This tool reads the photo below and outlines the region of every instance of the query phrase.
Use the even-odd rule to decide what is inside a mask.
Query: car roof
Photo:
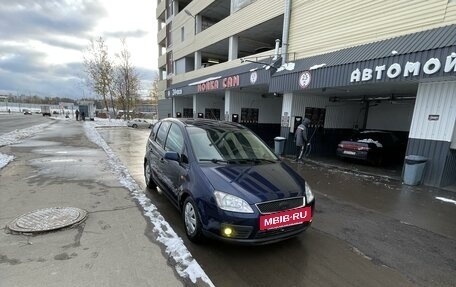
[[[248,129],[244,126],[237,123],[217,120],[208,119],[204,119],[196,118],[198,119],[188,118],[167,118],[166,120],[174,122],[178,122],[185,126],[193,126],[198,127],[204,129],[210,129],[214,128],[221,129],[243,129],[247,130]]]

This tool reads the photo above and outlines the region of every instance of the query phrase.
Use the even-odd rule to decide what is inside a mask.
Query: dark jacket
[[[303,122],[300,124],[296,130],[295,135],[296,146],[302,146],[307,144],[308,142],[308,125],[310,122],[310,120],[306,118],[304,118]]]

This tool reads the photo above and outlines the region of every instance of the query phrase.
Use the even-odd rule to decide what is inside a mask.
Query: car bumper
[[[312,220],[299,224],[265,230],[260,230],[259,226],[260,222],[259,213],[249,214],[237,214],[230,212],[223,212],[222,216],[213,217],[209,220],[208,224],[203,227],[203,232],[206,237],[212,238],[230,243],[245,245],[258,245],[274,243],[297,236],[311,226]],[[306,207],[311,207],[311,213],[313,218],[315,202],[314,200]],[[224,229],[228,227],[232,230],[232,234],[228,235],[224,235]]]
[[[262,236],[259,238],[249,238],[245,239],[239,238],[232,238],[219,235],[209,231],[203,230],[204,235],[207,237],[223,241],[223,242],[242,245],[261,245],[270,244],[282,241],[296,236],[305,231],[311,224],[311,222],[301,224],[272,230],[273,231],[262,232]]]
[[[337,149],[337,156],[341,157],[357,159],[362,160],[368,160],[368,153],[365,151],[349,151],[341,149]]]

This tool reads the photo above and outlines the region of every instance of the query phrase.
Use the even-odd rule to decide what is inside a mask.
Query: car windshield
[[[253,162],[257,163],[274,162],[278,159],[274,153],[255,135],[250,130],[236,129],[227,129],[209,128],[205,129],[193,126],[187,128],[194,153],[196,157],[199,161],[224,162]]]

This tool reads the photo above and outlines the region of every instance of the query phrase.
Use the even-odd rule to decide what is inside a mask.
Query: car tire
[[[204,237],[202,231],[202,226],[199,214],[198,209],[193,199],[190,196],[186,198],[182,207],[182,217],[186,234],[190,241],[195,243],[199,243],[203,241]]]
[[[148,162],[145,162],[144,167],[144,174],[145,178],[146,186],[151,189],[155,189],[157,186],[153,179],[152,175],[152,171]]]
[[[133,124],[132,126],[133,128],[137,128],[138,127],[137,124]]]

